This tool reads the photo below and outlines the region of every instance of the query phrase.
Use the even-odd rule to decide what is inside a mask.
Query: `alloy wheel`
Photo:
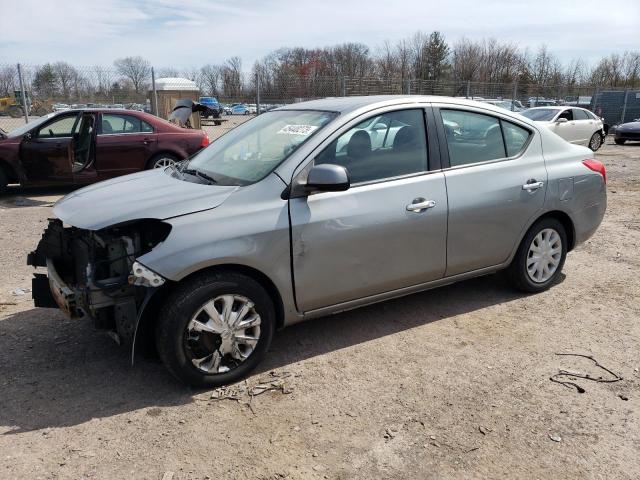
[[[532,281],[536,283],[543,283],[548,281],[555,273],[559,265],[562,258],[562,249],[563,247],[561,238],[557,231],[551,228],[547,228],[540,231],[533,239],[529,247],[526,263],[527,274]]]
[[[600,135],[596,133],[591,138],[589,146],[592,151],[595,151],[599,149],[601,145],[602,139]]]
[[[175,159],[168,157],[164,157],[157,159],[154,163],[154,167],[152,168],[164,168],[175,165],[177,163]]]
[[[224,294],[216,297],[204,304],[193,316],[187,325],[184,336],[185,350],[192,364],[198,369],[206,373],[212,374],[228,372],[246,360],[253,352],[260,338],[261,317],[256,311],[254,302],[244,296],[235,294]]]

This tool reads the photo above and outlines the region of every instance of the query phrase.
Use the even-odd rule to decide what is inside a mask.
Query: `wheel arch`
[[[175,282],[171,281],[166,283],[155,292],[142,310],[136,330],[135,340],[132,346],[132,360],[135,351],[140,350],[147,354],[155,352],[154,332],[155,332],[157,314],[162,306],[163,302],[178,285],[198,275],[209,272],[232,272],[242,274],[258,282],[267,292],[273,302],[276,316],[276,330],[284,327],[284,304],[280,293],[273,281],[264,273],[252,267],[240,264],[221,264],[203,268],[191,273],[180,280]]]
[[[570,216],[566,212],[559,210],[552,210],[542,214],[533,221],[524,232],[522,238],[524,238],[532,226],[541,220],[547,218],[553,218],[559,221],[565,229],[568,242],[567,252],[571,251],[575,247],[576,233],[574,223]]]

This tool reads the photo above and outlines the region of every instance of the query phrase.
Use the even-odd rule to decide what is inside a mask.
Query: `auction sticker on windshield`
[[[299,135],[307,136],[314,132],[315,130],[319,128],[318,126],[308,125],[286,125],[276,133],[278,134]]]

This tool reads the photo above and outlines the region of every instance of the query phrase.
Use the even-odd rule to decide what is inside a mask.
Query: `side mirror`
[[[557,119],[556,118],[556,123],[566,123],[568,121],[567,118],[561,117]]]
[[[23,140],[24,140],[28,141],[32,139],[32,135],[31,132],[26,132],[23,136]]]
[[[345,167],[333,164],[322,164],[312,167],[307,176],[306,189],[313,191],[347,191],[350,187],[350,181],[348,172]]]

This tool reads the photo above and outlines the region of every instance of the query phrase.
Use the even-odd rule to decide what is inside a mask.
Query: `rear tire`
[[[162,153],[155,156],[148,162],[147,169],[161,168],[165,168],[169,166],[175,165],[180,160],[176,156],[168,153]]]
[[[600,132],[595,132],[591,137],[589,141],[589,148],[594,152],[598,150],[601,146],[603,142],[603,138]]]
[[[506,273],[511,283],[517,289],[529,293],[537,293],[547,290],[556,282],[561,273],[566,257],[568,244],[566,231],[562,223],[553,218],[543,218],[535,223],[528,231],[524,237]],[[546,265],[547,269],[537,267]],[[559,247],[559,252],[553,252]]]
[[[626,140],[624,139],[616,139],[614,140],[617,145],[624,145]]]
[[[247,375],[263,358],[271,342],[275,328],[275,310],[270,296],[260,284],[251,278],[234,272],[205,272],[181,284],[167,299],[159,317],[156,332],[156,344],[159,355],[168,370],[179,380],[193,387],[216,387],[235,382]],[[219,319],[230,318],[229,324],[219,320],[214,322],[210,307],[220,314]],[[256,322],[257,317],[257,324],[246,329],[234,330],[239,323]],[[225,298],[231,298],[228,317],[224,313],[227,309]],[[202,329],[203,325],[221,332],[220,334]],[[242,318],[238,312],[245,312]],[[204,311],[205,305],[210,310]]]

